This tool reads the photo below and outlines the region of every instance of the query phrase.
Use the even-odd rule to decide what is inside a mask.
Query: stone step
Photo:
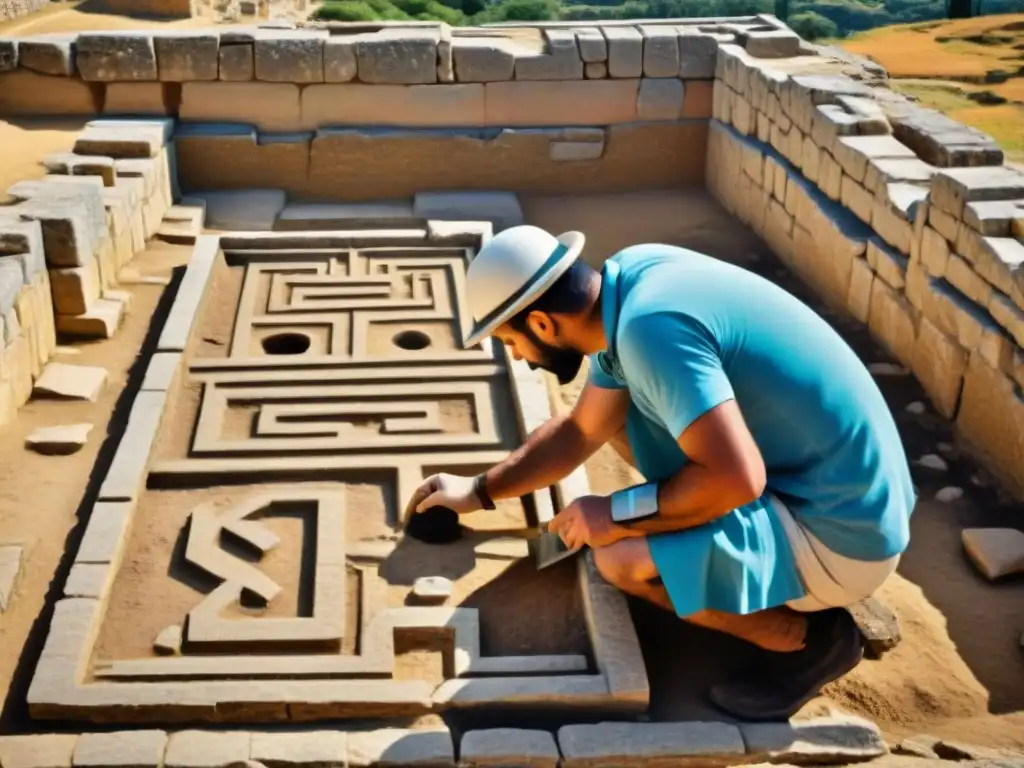
[[[423,220],[414,216],[412,200],[386,200],[380,201],[353,203],[289,203],[280,213],[274,226],[275,231],[332,230],[398,228],[423,225]]]
[[[206,201],[198,198],[183,198],[179,204],[173,205],[168,209],[156,234],[157,238],[169,243],[182,244],[194,244],[197,237],[202,234],[205,225],[206,215]]]

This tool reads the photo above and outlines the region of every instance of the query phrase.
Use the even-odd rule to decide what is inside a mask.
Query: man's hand
[[[435,506],[448,507],[460,515],[480,510],[482,505],[474,489],[475,478],[458,476],[447,474],[438,474],[430,477],[414,492],[406,508],[406,518],[413,513],[419,513]]]
[[[568,548],[574,550],[586,545],[595,548],[607,546],[620,540],[636,535],[630,529],[614,524],[611,518],[611,501],[609,497],[596,495],[582,496],[557,514],[548,525],[548,532],[557,533]]]

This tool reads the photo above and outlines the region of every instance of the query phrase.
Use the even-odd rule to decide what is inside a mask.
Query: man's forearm
[[[564,478],[592,454],[598,446],[591,446],[569,414],[553,417],[530,434],[525,443],[502,462],[486,472],[486,489],[492,499],[516,498],[553,484]]]
[[[660,533],[686,529],[702,525],[724,516],[734,509],[755,500],[763,490],[754,488],[738,480],[735,473],[716,471],[691,462],[661,487],[658,500],[658,513],[655,517],[629,524],[630,529],[645,533]]]

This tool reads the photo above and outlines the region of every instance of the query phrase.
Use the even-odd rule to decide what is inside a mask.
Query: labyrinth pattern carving
[[[225,248],[216,238],[201,238],[171,315],[191,324],[167,337],[183,340],[149,365],[163,375],[148,375],[103,488],[74,568],[91,587],[61,600],[28,697],[33,717],[66,719],[272,721],[401,715],[486,703],[595,705],[634,709],[647,701],[646,675],[625,604],[584,559],[566,589],[540,589],[545,602],[584,605],[578,621],[585,648],[558,638],[531,653],[531,641],[487,651],[482,608],[461,601],[499,580],[515,592],[517,563],[536,578],[524,536],[558,506],[587,491],[584,483],[530,494],[504,528],[470,530],[461,541],[440,547],[402,540],[400,506],[429,473],[477,471],[501,460],[549,415],[546,389],[538,374],[510,361],[490,343],[465,351],[460,342],[466,328],[465,273],[473,248],[398,245],[383,234],[365,247],[286,246]],[[204,316],[226,300],[238,304],[220,356],[192,356],[195,339],[205,339]],[[397,575],[421,560],[451,572],[453,596],[429,605],[414,599],[412,580],[435,571]],[[443,656],[443,675],[401,671],[408,643],[428,643]],[[218,269],[239,271],[234,296],[205,293]],[[359,496],[349,484],[383,488],[383,497]],[[489,622],[508,613],[498,596]],[[140,474],[136,486],[124,479],[131,469]],[[166,375],[170,364],[180,365],[181,375]]]

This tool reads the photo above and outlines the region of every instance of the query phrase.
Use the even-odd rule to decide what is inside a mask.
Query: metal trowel
[[[538,570],[542,570],[571,557],[578,555],[585,547],[570,549],[566,546],[559,535],[547,531],[546,527],[541,529],[539,535],[528,540],[528,545],[530,552],[534,559]]]

